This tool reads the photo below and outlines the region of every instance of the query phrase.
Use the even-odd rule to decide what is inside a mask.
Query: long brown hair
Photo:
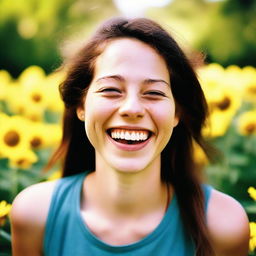
[[[145,18],[128,19],[122,18],[113,18],[104,23],[96,32],[91,39],[68,63],[67,76],[64,82],[60,86],[60,90],[61,96],[65,104],[65,109],[63,121],[63,135],[62,142],[50,161],[49,166],[61,158],[63,161],[63,176],[68,176],[88,170],[94,171],[95,165],[95,152],[86,135],[83,123],[77,118],[76,111],[77,107],[80,106],[93,77],[95,60],[102,52],[107,42],[114,39],[126,37],[135,38],[151,46],[165,59],[170,75],[170,80],[172,92],[176,103],[179,117],[179,123],[173,131],[172,137],[163,151],[161,155],[161,177],[162,181],[173,185],[178,201],[184,224],[188,234],[194,241],[196,248],[196,256],[202,256],[213,255],[213,251],[208,236],[204,206],[204,196],[195,171],[195,164],[193,156],[193,140],[207,153],[207,146],[202,137],[201,131],[207,116],[207,104],[201,87],[191,63],[180,48],[171,35],[155,22]]]

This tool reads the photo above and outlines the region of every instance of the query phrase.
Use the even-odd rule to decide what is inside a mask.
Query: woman
[[[51,163],[64,158],[63,178],[59,181],[36,184],[22,191],[14,201],[11,215],[13,244],[13,255],[175,255],[200,255],[237,256],[247,255],[249,234],[247,217],[240,204],[230,197],[207,186],[200,184],[197,177],[193,157],[192,143],[196,142],[207,152],[201,133],[207,114],[207,105],[201,88],[194,71],[185,55],[171,36],[155,22],[144,18],[132,19],[115,18],[104,23],[86,45],[72,58],[67,62],[67,77],[61,85],[60,90],[65,107],[62,143],[52,159]]]

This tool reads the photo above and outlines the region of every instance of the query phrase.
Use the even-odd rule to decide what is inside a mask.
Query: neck
[[[100,210],[112,215],[123,216],[137,216],[148,213],[161,208],[165,209],[168,196],[167,186],[161,182],[160,173],[160,159],[156,159],[149,167],[138,172],[132,172],[132,173],[115,170],[108,166],[103,166],[100,164],[96,164],[96,170],[87,177],[85,181],[85,195],[87,208],[92,205]]]

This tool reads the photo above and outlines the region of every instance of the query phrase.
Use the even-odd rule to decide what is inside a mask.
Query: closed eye
[[[122,91],[120,89],[113,87],[106,87],[102,88],[95,92],[98,93],[102,94],[102,96],[109,97],[116,97],[120,95],[121,95]]]
[[[161,96],[166,97],[166,94],[164,92],[160,91],[153,90],[155,91],[148,91],[144,93],[144,94],[152,96]]]
[[[115,88],[104,88],[99,91],[101,92],[121,92],[119,89]]]
[[[112,93],[121,93],[121,90],[117,89],[119,88],[110,87],[108,88],[103,88],[98,90],[97,92],[102,93],[109,93],[107,92]]]

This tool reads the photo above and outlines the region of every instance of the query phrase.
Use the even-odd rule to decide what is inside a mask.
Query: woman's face
[[[85,118],[85,129],[88,137],[96,152],[96,166],[110,167],[123,172],[136,172],[141,171],[152,166],[156,163],[160,163],[160,154],[170,139],[173,128],[178,124],[178,119],[175,113],[175,105],[170,86],[170,76],[164,60],[155,50],[146,44],[136,39],[123,38],[114,40],[108,43],[102,54],[96,59],[94,77],[89,89],[84,103],[84,107],[77,110],[79,116],[83,111]]]

